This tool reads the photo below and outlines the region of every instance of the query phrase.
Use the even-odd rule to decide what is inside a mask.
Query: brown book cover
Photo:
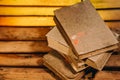
[[[44,65],[47,67],[57,75],[63,80],[80,80],[81,78],[85,73],[84,71],[78,72],[74,72],[72,68],[66,63],[61,55],[59,55],[57,51],[51,51],[51,52],[45,55],[43,59],[44,61]]]
[[[69,47],[61,35],[57,28],[58,27],[54,27],[46,36],[47,36],[48,44],[48,46],[58,51],[60,55],[62,55],[71,65],[73,69],[77,72],[82,70],[86,68],[87,67],[84,62],[83,60],[78,60],[77,58],[72,51],[70,52],[66,51],[69,50]]]
[[[79,60],[77,59],[72,51],[71,52],[65,51],[71,49],[62,36],[57,28],[58,27],[54,27],[46,36],[47,36],[48,44],[48,46],[60,52],[60,54],[65,55],[66,59],[68,59],[70,63],[75,65],[78,66],[76,67],[81,66],[82,62],[81,64],[81,60],[79,64]],[[88,65],[93,67],[94,68],[99,69],[97,70],[102,70],[102,68],[103,68],[105,64],[108,60],[111,54],[112,53],[108,53],[104,52],[98,55],[93,56],[88,58],[85,63],[83,61],[84,65],[86,62]],[[101,60],[101,62],[99,65],[99,61]]]
[[[108,52],[104,53],[97,55],[93,57],[88,58],[85,62],[86,64],[96,69],[101,70],[102,70],[106,63],[109,59],[112,53],[113,52]]]
[[[64,57],[65,57],[65,60],[66,58],[69,62],[70,63],[75,65],[76,67],[78,63],[78,60],[76,56],[74,54],[71,49],[66,42],[58,30],[57,27],[55,27],[45,36],[47,36],[48,46],[56,50]],[[81,60],[80,61],[81,63]]]
[[[86,55],[86,56],[82,58],[84,58],[89,56],[99,54],[99,53],[107,51],[106,47],[110,47],[114,45],[119,42],[115,39],[115,38],[113,34],[110,30],[106,25],[93,6],[89,0],[86,0],[84,1],[71,6],[60,8],[62,9],[55,10],[55,17],[54,19],[57,26],[59,30],[73,51],[77,56],[82,56]]]

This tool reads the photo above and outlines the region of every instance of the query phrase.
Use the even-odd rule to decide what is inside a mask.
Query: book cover
[[[110,30],[104,22],[93,6],[89,0],[86,0],[80,3],[75,4],[71,6],[61,8],[54,11],[55,16],[54,20],[58,28],[62,35],[65,39],[67,43],[68,43],[72,50],[76,55],[77,56],[88,54],[89,54],[88,56],[101,53],[107,51],[106,47],[109,47],[114,45],[118,43],[118,42],[111,31]],[[104,49],[101,51],[99,50]]]
[[[101,54],[100,54],[93,57],[88,58],[85,62],[86,64],[96,69],[101,70],[102,70],[105,65],[109,59],[112,53],[113,52],[106,52]]]
[[[57,75],[63,80],[80,80],[80,78],[86,73],[84,71],[78,72],[74,72],[72,68],[67,64],[65,63],[63,57],[60,55],[55,51],[51,51],[51,52],[45,55],[43,59],[44,61],[44,65],[47,67]]]
[[[70,52],[69,52],[71,48],[69,46],[64,39],[63,36],[62,36],[57,28],[58,27],[54,27],[46,36],[47,36],[48,44],[48,46],[60,52],[61,55],[65,54],[64,55],[68,61],[72,64],[76,65],[78,67],[82,65],[83,65],[79,59],[77,59],[72,51]],[[99,70],[103,70],[101,69],[103,68],[105,64],[108,60],[111,55],[111,53],[107,52],[109,53],[106,52],[104,52],[98,55],[93,56],[86,59],[86,61],[84,61],[82,60],[84,64],[86,63],[88,65]],[[98,62],[101,61],[101,63]]]

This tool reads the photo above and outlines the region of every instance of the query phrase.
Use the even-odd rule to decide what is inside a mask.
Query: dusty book
[[[58,52],[58,54],[62,56],[64,59],[64,60],[68,62],[69,65],[70,63],[70,65],[74,70],[74,71],[78,72],[83,70],[87,68],[88,66],[88,64],[87,66],[83,60],[78,61],[73,59],[70,55],[65,55],[64,53]]]
[[[52,71],[63,80],[80,80],[81,78],[85,73],[84,71],[78,72],[74,72],[72,68],[67,64],[66,63],[61,55],[57,54],[57,52],[55,51],[53,51],[45,55],[43,59],[44,61],[44,65],[47,67]]]
[[[85,61],[79,60],[77,58],[72,51],[68,52],[67,49],[68,51],[70,47],[68,45],[58,30],[57,27],[55,27],[45,36],[47,36],[48,46],[58,51],[59,53],[60,54],[70,63],[74,70],[78,72],[79,71],[82,69],[78,67],[80,66],[80,67],[86,64],[83,62]]]
[[[71,6],[61,8],[54,11],[55,16],[54,19],[55,22],[60,32],[75,54],[78,57],[82,59],[85,58],[102,53],[115,48],[117,47],[116,45],[118,42],[111,31],[110,30],[104,22],[93,6],[89,0],[86,0],[80,3],[75,4]]]
[[[82,61],[76,58],[76,57],[72,51],[70,52],[66,51],[66,50],[70,49],[69,45],[67,44],[63,37],[60,33],[58,29],[56,28],[58,27],[54,27],[46,36],[47,36],[48,44],[48,46],[60,52],[60,54],[64,56],[65,58],[66,56],[66,58],[72,65],[73,68],[74,66],[77,67],[81,66],[82,63],[82,65],[85,64],[85,61],[82,60]],[[101,70],[102,69],[109,58],[111,54],[112,53],[108,53],[104,52],[98,55],[93,56],[89,58],[87,58],[86,62],[88,65],[93,67],[99,70]],[[102,61],[100,65],[98,62],[99,60],[103,60],[103,63]],[[92,66],[93,65],[95,66]]]
[[[55,27],[45,36],[47,36],[48,46],[58,51],[60,55],[61,54],[69,63],[70,65],[71,63],[72,68],[77,72],[82,70],[86,68],[88,66],[86,66],[84,61],[82,60],[77,60],[77,57],[73,54],[72,50],[71,52],[68,52],[64,49],[67,48],[65,49],[69,48],[69,47],[65,41],[60,33],[56,27]]]
[[[96,69],[101,70],[102,70],[109,59],[112,53],[113,52],[107,52],[105,53],[104,53],[97,55],[93,57],[88,58],[85,62],[86,64]]]

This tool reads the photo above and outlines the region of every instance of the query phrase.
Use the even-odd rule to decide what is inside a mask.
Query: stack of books
[[[55,27],[47,34],[48,46],[54,49],[54,50],[44,56],[44,65],[54,72],[57,75],[62,79],[65,80],[79,80],[85,73],[85,69],[89,68],[87,67],[92,67],[98,70],[102,70],[106,63],[110,57],[112,53],[112,51],[118,48],[118,42],[115,36],[107,26],[99,15],[96,10],[93,6],[89,0],[85,0],[85,1],[75,4],[71,6],[60,8],[62,9],[55,10],[55,15],[54,20],[56,24],[56,27]]]

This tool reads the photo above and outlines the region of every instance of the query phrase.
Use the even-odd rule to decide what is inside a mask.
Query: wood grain
[[[45,54],[38,55],[40,54],[36,55],[38,54],[0,54],[0,66],[43,66],[43,55]],[[106,64],[105,67],[120,67],[120,55],[112,55]]]
[[[120,55],[112,55],[108,61],[105,66],[108,67],[120,67]]]
[[[7,1],[5,0],[1,0],[0,3],[0,5],[25,5],[38,6],[65,6],[73,4],[80,1],[81,0],[68,0],[70,1],[62,0],[11,0]]]
[[[113,1],[115,0],[91,0],[91,1],[96,8],[101,8],[99,9],[104,8],[120,8],[120,1],[118,0]]]
[[[29,55],[31,54],[22,56],[19,55],[13,54],[0,54],[0,66],[43,66],[43,63],[42,56],[36,55]],[[22,55],[22,54],[21,53],[21,55]]]
[[[0,15],[44,15],[49,16],[47,15],[53,16],[54,14],[54,12],[53,11],[62,7],[0,7]]]
[[[11,16],[9,15],[16,16],[14,15],[18,16],[22,16],[20,15],[24,16],[22,15],[27,16],[29,16],[27,15],[32,16],[54,16],[54,10],[61,8],[62,7],[0,7],[0,15],[6,15],[6,16],[8,15]],[[101,16],[104,20],[120,20],[120,10],[118,9],[114,9],[116,10],[97,10]]]
[[[8,28],[4,27],[1,27],[0,30],[0,40],[46,40],[46,39],[45,35],[52,29],[49,28],[12,28],[6,27]]]
[[[37,26],[38,27],[43,26],[41,27],[50,26],[55,26],[55,21],[54,23],[53,17],[0,17],[0,26],[13,26],[18,27],[16,26],[20,27],[21,26],[28,27],[32,26],[33,27]],[[118,26],[120,26],[120,21],[115,22],[109,21],[111,22],[107,22],[107,25],[111,27]],[[107,16],[106,17],[107,19]]]
[[[25,53],[36,52],[49,52],[51,49],[47,46],[47,42],[45,41],[0,41],[0,53],[16,53],[21,52]]]
[[[54,26],[55,24],[53,20],[53,17],[0,17],[0,26]]]
[[[117,22],[106,22],[107,26],[114,29],[119,28],[120,28],[120,21],[115,21]]]
[[[120,10],[118,9],[114,10],[97,10],[100,15],[101,16],[103,20],[120,20]]]
[[[55,78],[53,74],[52,76],[52,71],[51,73],[48,69],[36,68],[0,68],[0,79],[3,80],[58,80],[56,79]]]
[[[120,80],[120,71],[101,71],[96,74],[94,79],[92,80]]]
[[[70,1],[62,0],[44,0],[46,1],[42,0],[11,0],[7,1],[5,0],[1,0],[0,3],[0,5],[19,5],[24,6],[22,5],[27,6],[66,6],[74,4],[78,2],[80,2],[80,0],[68,0]],[[91,0],[91,1],[96,8],[116,8],[120,7],[120,4],[119,0],[114,0],[116,1],[112,0]]]

